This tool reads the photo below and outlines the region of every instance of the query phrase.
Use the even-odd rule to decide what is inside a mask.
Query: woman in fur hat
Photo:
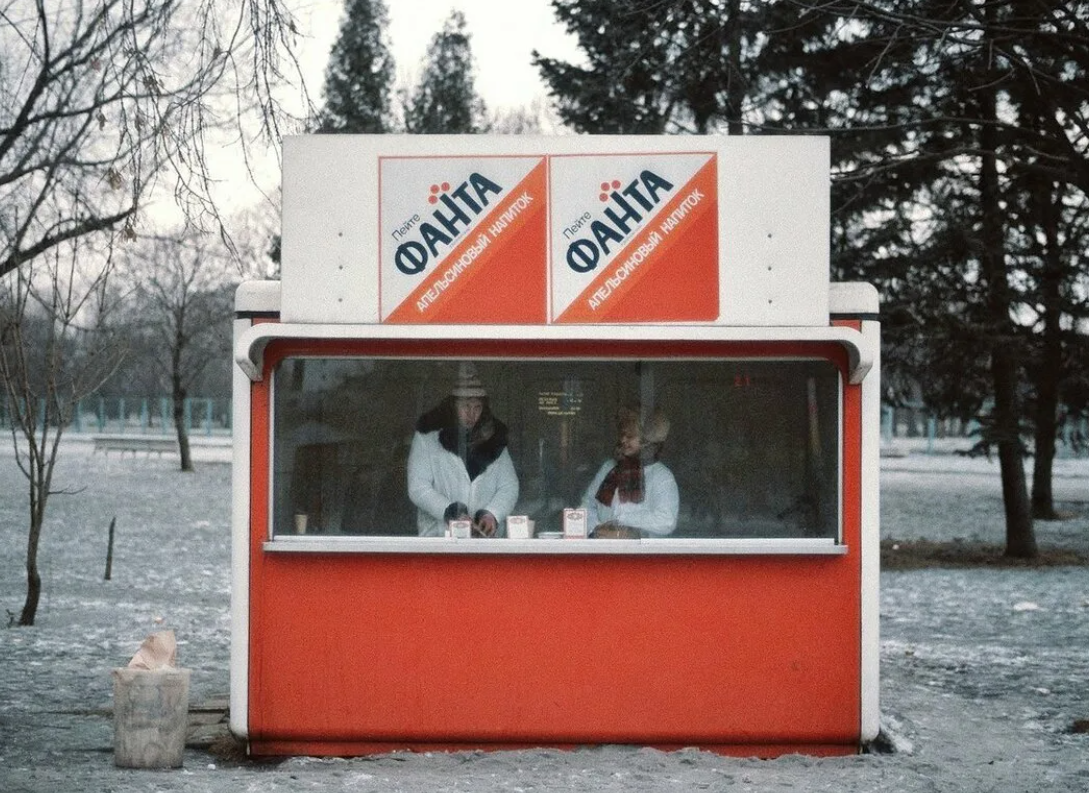
[[[662,537],[671,534],[676,528],[679,509],[679,495],[674,475],[659,459],[671,423],[658,409],[646,415],[636,406],[621,408],[617,416],[618,440],[613,458],[603,464],[591,482],[583,498],[583,506],[587,511],[587,526],[594,538],[613,538]]]
[[[449,395],[417,421],[407,465],[408,495],[417,508],[417,523],[419,536],[443,536],[449,520],[468,519],[472,521],[474,536],[487,537],[501,536],[506,517],[517,503],[519,486],[514,466],[507,448],[507,427],[491,413],[486,392],[471,363],[459,366],[459,377]]]

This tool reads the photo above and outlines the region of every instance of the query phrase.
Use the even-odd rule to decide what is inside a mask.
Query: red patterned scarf
[[[619,500],[623,503],[641,503],[644,498],[644,484],[643,465],[638,456],[621,458],[606,476],[596,494],[596,500],[605,505],[612,505],[614,494],[619,493]]]

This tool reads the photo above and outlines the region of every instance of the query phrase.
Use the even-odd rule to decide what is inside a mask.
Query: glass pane
[[[837,368],[827,361],[715,360],[623,361],[474,361],[473,388],[493,420],[487,433],[435,429],[456,421],[455,390],[467,382],[458,361],[327,358],[286,358],[275,370],[273,428],[273,532],[391,536],[427,534],[446,522],[409,498],[409,464],[415,438],[415,467],[450,480],[435,489],[452,504],[465,502],[472,518],[489,505],[496,513],[498,536],[504,535],[507,514],[528,516],[538,533],[562,531],[563,508],[589,505],[600,520],[619,515],[618,524],[631,521],[634,535],[648,537],[838,537],[839,516],[840,379]],[[618,467],[618,410],[637,405],[640,417],[624,423],[642,433],[643,447]],[[516,499],[503,483],[504,464],[517,484]],[[465,442],[471,447],[474,462],[467,466]],[[594,510],[608,496],[608,508]],[[477,397],[461,397],[467,407]]]

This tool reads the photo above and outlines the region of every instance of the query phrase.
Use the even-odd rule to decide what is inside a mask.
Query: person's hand
[[[592,537],[598,539],[637,539],[641,536],[637,531],[614,521],[599,524],[592,533]]]
[[[444,520],[448,522],[454,520],[465,520],[469,519],[469,513],[468,508],[465,504],[458,502],[452,502],[446,509],[443,516]]]
[[[473,536],[489,538],[495,536],[497,529],[497,520],[493,514],[485,510],[480,510],[475,517],[473,523]]]

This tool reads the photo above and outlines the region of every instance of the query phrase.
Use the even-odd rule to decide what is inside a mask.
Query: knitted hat
[[[457,380],[451,391],[452,395],[457,398],[483,398],[487,396],[486,391],[476,372],[475,366],[469,362],[464,362],[459,365],[458,376]]]
[[[668,435],[671,426],[669,420],[660,409],[656,408],[648,415],[644,414],[637,405],[628,407],[621,407],[617,414],[617,425],[620,430],[637,429],[642,443],[647,444],[663,443]]]

